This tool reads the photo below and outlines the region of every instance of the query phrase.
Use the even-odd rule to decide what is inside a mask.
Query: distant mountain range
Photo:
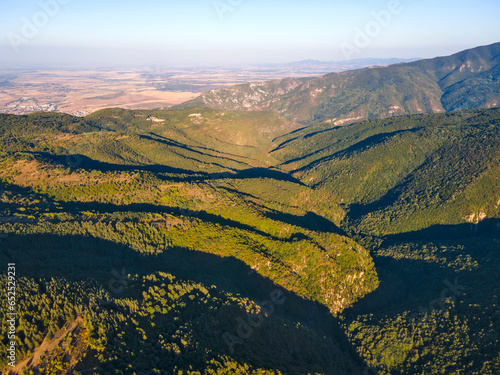
[[[467,50],[450,56],[384,66],[380,66],[323,75],[313,79],[296,79],[288,78],[271,81],[244,84],[211,91],[180,106],[207,106],[214,109],[232,110],[272,111],[285,117],[308,125],[326,122],[338,125],[344,125],[368,119],[384,118],[409,114],[446,112],[463,109],[486,108],[496,107],[500,102],[500,86],[499,82],[500,62],[500,43]],[[317,64],[329,64],[310,60],[294,63],[299,66]]]
[[[324,61],[312,59],[279,64],[260,64],[255,67],[271,69],[279,71],[287,71],[299,73],[302,73],[309,76],[311,73],[321,75],[333,72],[339,72],[360,69],[373,66],[385,66],[400,63],[406,63],[420,60],[417,58],[410,59],[390,58],[385,59],[381,58],[358,58],[360,59],[355,59],[340,61]]]

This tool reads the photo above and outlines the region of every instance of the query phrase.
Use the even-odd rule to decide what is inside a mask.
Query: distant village
[[[39,104],[37,99],[32,97],[23,97],[7,104],[4,109],[0,109],[0,113],[7,113],[19,115],[22,115],[35,112],[52,112],[57,111],[57,107],[59,103],[55,102],[47,103],[43,104]]]

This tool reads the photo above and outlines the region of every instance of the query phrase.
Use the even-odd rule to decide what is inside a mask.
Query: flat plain
[[[36,112],[60,112],[78,116],[84,116],[104,108],[117,107],[129,109],[165,109],[192,99],[207,91],[244,83],[277,79],[287,77],[297,78],[304,77],[314,77],[334,71],[341,71],[363,67],[375,64],[385,64],[386,60],[368,60],[339,63],[309,60],[297,63],[239,67],[165,67],[158,65],[130,68],[80,69],[35,69],[31,70],[21,69],[0,69],[0,113],[16,114],[20,115]]]
[[[155,86],[155,82],[144,72],[140,70],[56,70],[51,71],[5,71],[0,82],[0,112],[16,114],[23,114],[40,111],[56,111],[79,116],[83,116],[100,109],[117,106],[136,109],[161,108],[180,103],[197,96],[195,92],[188,90],[163,90]]]

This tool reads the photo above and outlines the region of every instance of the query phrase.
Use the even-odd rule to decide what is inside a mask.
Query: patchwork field
[[[56,111],[81,116],[109,107],[118,106],[128,108],[161,108],[180,103],[199,95],[192,90],[167,90],[156,87],[156,83],[159,79],[154,74],[139,70],[115,71],[67,70],[69,71],[14,71],[6,72],[0,76],[0,112],[18,114],[23,114],[40,111]]]

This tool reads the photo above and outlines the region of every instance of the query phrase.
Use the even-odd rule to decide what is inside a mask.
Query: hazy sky
[[[358,0],[350,2],[341,0],[134,0],[0,0],[0,64],[28,66],[59,64],[86,66],[160,64],[185,65],[207,65],[286,62],[308,59],[331,60],[371,57],[430,57],[449,54],[464,49],[500,41],[500,0],[461,1],[437,0]]]

